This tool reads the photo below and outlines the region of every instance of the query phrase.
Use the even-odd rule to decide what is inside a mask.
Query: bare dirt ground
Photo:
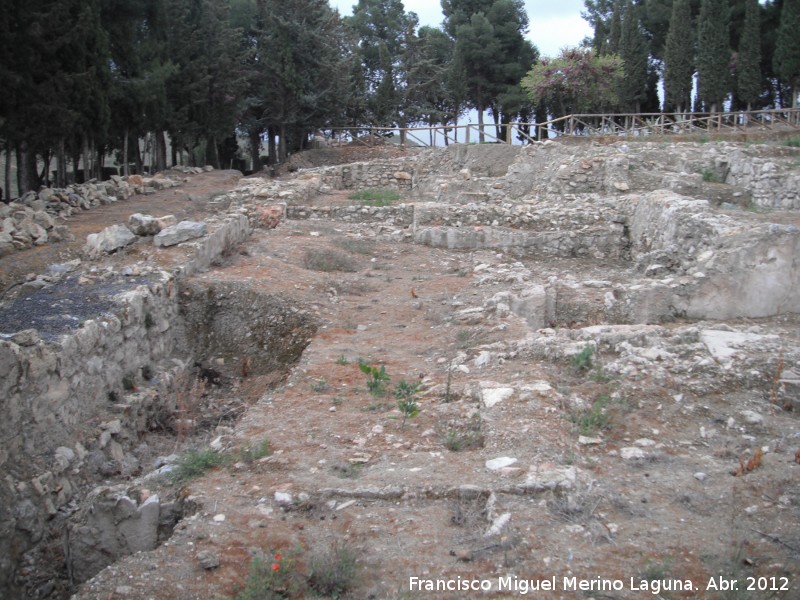
[[[527,595],[540,598],[797,598],[800,593],[800,472],[797,415],[774,404],[768,386],[761,395],[740,394],[736,377],[704,394],[690,373],[660,373],[644,368],[624,378],[603,374],[601,353],[590,370],[560,358],[540,360],[510,355],[481,363],[481,350],[530,335],[528,324],[514,315],[488,318],[467,310],[481,305],[513,277],[517,258],[490,251],[452,252],[390,240],[375,226],[292,220],[272,230],[257,230],[239,252],[197,278],[243,282],[308,307],[319,321],[319,331],[283,384],[245,378],[228,391],[243,396],[249,408],[234,430],[207,431],[231,451],[269,439],[270,455],[250,463],[241,462],[213,470],[178,492],[193,499],[199,510],[179,523],[171,539],[156,550],[130,557],[104,570],[76,594],[77,599],[148,598],[196,599],[233,597],[244,587],[252,557],[264,557],[288,577],[259,597],[313,597],[313,591],[292,592],[293,576],[305,581],[315,557],[342,546],[353,552],[357,565],[342,598],[512,598]],[[201,219],[214,205],[188,199],[188,193],[211,196],[232,187],[238,178],[228,171],[192,176],[183,187],[82,213],[74,222],[76,242],[20,253],[2,285],[72,257],[88,233],[125,220],[133,211]],[[520,261],[541,280],[568,272],[584,278],[609,277],[626,266],[585,260]],[[800,345],[797,316],[737,323]],[[419,415],[404,421],[392,392],[401,380],[419,385]],[[390,379],[385,394],[372,394],[358,361],[384,368]],[[513,393],[491,408],[480,401],[480,386],[513,387]],[[349,270],[319,270],[312,259],[314,251],[341,258]],[[731,475],[756,448],[767,448],[761,465],[741,477]],[[450,581],[456,591],[426,591],[425,583],[412,587],[411,578]],[[766,417],[749,423],[738,414],[745,407]],[[506,457],[517,460],[491,471],[486,461]],[[575,398],[598,406],[597,411],[576,412]],[[177,493],[165,482],[152,482],[152,492]],[[108,260],[143,260],[136,249]],[[219,566],[203,569],[200,558],[212,554]],[[344,202],[344,197],[324,196],[317,203]],[[555,328],[576,328],[589,323],[563,323]],[[597,590],[620,581],[621,590]],[[677,332],[686,322],[663,325]]]

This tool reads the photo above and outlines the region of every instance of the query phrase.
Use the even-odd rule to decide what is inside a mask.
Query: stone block
[[[137,238],[128,228],[122,225],[113,225],[96,234],[90,234],[87,238],[86,250],[92,255],[96,255],[104,253],[111,253],[135,242]]]
[[[159,247],[166,247],[176,245],[189,240],[198,238],[207,234],[207,226],[205,222],[182,221],[174,226],[168,227],[160,231],[154,238],[155,245]]]

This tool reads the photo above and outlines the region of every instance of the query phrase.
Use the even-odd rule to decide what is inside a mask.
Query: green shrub
[[[203,450],[190,450],[178,461],[170,475],[174,483],[181,483],[203,475],[207,471],[213,468],[226,464],[226,458],[220,453],[212,449],[207,449]]]
[[[378,368],[360,360],[359,365],[360,370],[367,376],[367,388],[373,396],[382,396],[385,392],[385,386],[390,380],[390,379],[383,364]]]
[[[311,387],[314,392],[320,393],[325,391],[328,389],[328,385],[327,381],[325,377],[320,377],[320,378],[312,381]]]
[[[275,551],[268,560],[257,557],[251,561],[249,574],[244,589],[236,596],[236,600],[281,600],[294,597],[303,592],[305,587],[301,576],[295,568],[294,558],[282,556],[281,552]]]
[[[601,430],[607,429],[610,423],[610,416],[607,411],[607,407],[611,401],[611,397],[607,395],[603,395],[595,400],[590,408],[580,413],[573,416],[573,421],[578,428],[581,435],[590,436]]]
[[[312,555],[309,562],[308,586],[316,593],[326,597],[337,599],[354,587],[356,582],[357,570],[356,553],[349,547],[335,542],[327,551]]]
[[[416,400],[416,395],[419,388],[419,384],[412,384],[401,379],[398,383],[395,390],[395,396],[398,400],[398,407],[403,415],[403,419],[400,427],[403,428],[407,418],[413,418],[419,414],[420,408]]]
[[[714,171],[710,169],[704,169],[702,172],[702,177],[704,182],[715,183],[724,183],[723,179]]]
[[[577,372],[582,373],[591,369],[593,363],[594,347],[590,345],[586,345],[581,351],[570,358],[570,364]]]
[[[456,452],[484,447],[484,436],[481,431],[481,421],[479,416],[471,418],[466,427],[461,427],[454,429],[448,430],[443,443],[445,447],[451,451]]]
[[[254,462],[271,454],[271,446],[268,439],[264,438],[261,442],[254,444],[249,443],[242,446],[239,452],[239,459],[240,461],[248,464]]]

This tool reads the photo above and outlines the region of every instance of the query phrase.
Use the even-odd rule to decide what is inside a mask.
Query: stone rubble
[[[107,181],[92,180],[82,184],[72,184],[65,188],[43,188],[36,192],[30,192],[21,198],[7,204],[0,203],[0,257],[33,246],[58,242],[69,238],[69,228],[63,222],[79,211],[124,200],[136,194],[149,195],[156,191],[179,186],[182,180],[176,176],[200,173],[206,169],[190,167],[177,167],[165,173],[158,173],[151,177],[132,175],[125,177],[114,175]]]

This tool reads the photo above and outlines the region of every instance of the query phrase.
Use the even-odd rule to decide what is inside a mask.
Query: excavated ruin
[[[648,527],[676,528],[677,519],[690,521],[697,532],[669,541],[670,555],[686,563],[673,577],[704,581],[722,567],[685,549],[707,538],[720,497],[728,504],[731,467],[760,482],[737,495],[754,495],[751,528],[768,536],[748,546],[758,571],[795,581],[800,552],[797,413],[800,408],[800,245],[800,151],[783,146],[649,142],[567,145],[548,141],[527,146],[479,145],[412,151],[400,158],[304,169],[282,179],[248,178],[216,201],[225,211],[208,220],[208,233],[163,259],[131,261],[124,269],[92,269],[92,261],[67,267],[54,283],[6,302],[0,309],[0,390],[5,418],[0,424],[0,594],[61,597],[85,581],[76,597],[197,597],[200,589],[228,595],[243,583],[243,557],[331,535],[340,514],[364,564],[386,575],[381,582],[361,583],[357,597],[403,597],[408,575],[494,578],[495,594],[502,576],[537,579],[568,574],[630,577]],[[177,460],[147,448],[148,435],[180,436],[182,420],[204,420],[214,449],[232,454],[264,434],[279,452],[247,471],[246,465],[160,498],[155,481]],[[392,402],[375,414],[354,362],[363,358],[419,381],[423,410],[417,421],[399,430]],[[257,383],[258,403],[189,417],[183,408],[197,376],[209,387],[225,386],[209,405]],[[397,188],[402,200],[386,206],[354,205],[344,197],[352,189]],[[354,260],[329,270],[309,264],[309,250]],[[757,448],[767,467],[751,476],[745,468]],[[156,565],[167,557],[179,575],[172,579]],[[203,545],[220,560],[196,564]],[[364,406],[347,412],[351,391]],[[643,492],[640,473],[655,473]],[[357,479],[339,477],[356,464]],[[707,541],[712,554],[728,543]],[[199,571],[197,589],[184,579]],[[604,424],[584,427],[587,414]],[[679,484],[665,473],[683,472]]]

